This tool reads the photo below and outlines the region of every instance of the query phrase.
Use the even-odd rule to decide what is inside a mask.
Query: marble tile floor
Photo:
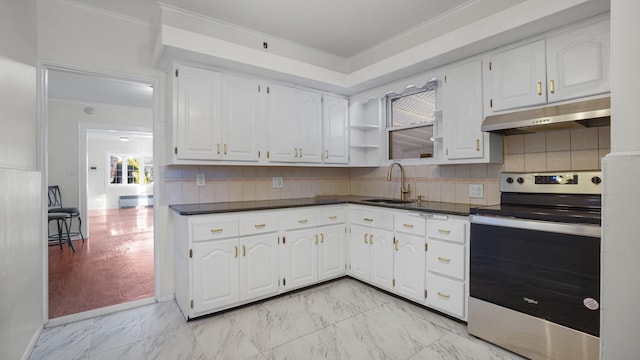
[[[392,296],[350,278],[342,279],[247,306],[187,322],[183,318],[175,302],[159,303],[96,318],[44,329],[30,357],[31,360],[46,359],[123,359],[265,360],[306,359],[402,359],[418,360],[427,359],[514,360],[523,358],[467,334],[466,325],[401,299]]]

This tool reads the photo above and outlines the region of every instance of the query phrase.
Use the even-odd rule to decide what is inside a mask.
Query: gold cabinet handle
[[[555,91],[554,80],[550,80],[549,86],[549,90],[552,95]]]
[[[325,150],[325,159],[328,159],[329,157],[329,155],[328,150]]]
[[[224,155],[227,155],[227,144],[224,144]]]
[[[362,219],[366,222],[371,222],[374,220],[371,218],[364,218]]]
[[[415,226],[412,224],[405,224],[407,223],[403,224],[403,227],[408,228],[412,228]]]
[[[265,228],[266,224],[256,224],[253,226],[257,229],[261,229]]]
[[[400,242],[396,239],[394,239],[394,247],[396,251],[399,251],[399,248],[398,244]]]
[[[324,234],[322,233],[320,234],[321,238],[320,242],[321,244],[324,243]]]
[[[337,216],[329,216],[328,219],[331,220],[337,220]]]
[[[373,234],[370,234],[369,239],[370,244],[373,245]]]
[[[220,145],[218,142],[217,147],[217,153],[219,156],[221,152],[220,148]]]
[[[542,87],[541,89],[542,84],[539,80],[537,83],[537,95],[542,95]]]
[[[305,224],[309,221],[306,219],[301,219],[297,221],[299,222],[297,223],[301,224]]]
[[[368,242],[367,238],[368,234],[364,234],[364,243],[367,244],[368,244]]]
[[[451,259],[449,258],[438,257],[438,260],[442,262],[449,263],[450,263]]]
[[[315,234],[315,244],[317,245],[319,241],[318,236],[319,235]]]
[[[235,256],[237,259],[238,255],[238,246],[235,246]]]
[[[450,295],[439,292],[438,293],[437,292],[438,296],[444,299],[447,299],[447,301],[450,297]]]
[[[211,229],[210,232],[216,234],[222,233],[223,231],[223,229],[221,228],[217,228],[219,229]]]
[[[246,257],[246,246],[245,245],[241,246],[243,247],[243,257]]]
[[[451,230],[448,230],[440,229],[437,231],[441,234],[445,235],[449,235],[451,232]]]
[[[480,151],[480,140],[478,139],[476,139],[476,151]]]
[[[301,157],[303,156],[303,152],[301,147],[299,150],[300,154],[300,158]]]

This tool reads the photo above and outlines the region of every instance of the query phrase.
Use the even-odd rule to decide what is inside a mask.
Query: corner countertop
[[[463,216],[468,216],[470,211],[471,205],[454,203],[423,201],[419,204],[415,202],[401,204],[375,203],[364,201],[374,197],[352,196],[318,196],[320,197],[271,200],[230,202],[170,205],[170,208],[180,215],[196,215],[225,213],[246,211],[279,209],[322,205],[353,204],[405,210]]]

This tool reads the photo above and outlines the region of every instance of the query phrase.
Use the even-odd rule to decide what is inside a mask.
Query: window
[[[405,92],[399,95],[389,96],[387,100],[389,109],[387,126],[389,145],[389,159],[429,158],[434,156],[433,132],[435,119],[434,114],[436,107],[436,93],[437,83],[430,83],[423,88]]]
[[[151,184],[153,181],[153,159],[151,155],[145,155],[115,154],[109,154],[108,157],[109,164],[108,183],[112,185],[138,185]]]

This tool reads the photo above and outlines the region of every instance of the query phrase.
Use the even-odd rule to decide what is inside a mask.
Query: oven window
[[[596,238],[479,224],[471,224],[470,296],[547,320],[597,336],[599,332],[600,268],[600,239]]]

